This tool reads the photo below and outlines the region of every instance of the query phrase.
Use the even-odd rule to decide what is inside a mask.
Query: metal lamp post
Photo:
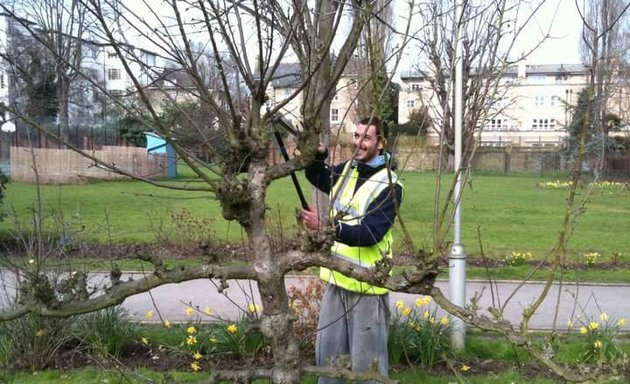
[[[449,254],[449,296],[451,301],[458,306],[464,306],[466,293],[466,254],[461,241],[461,204],[462,176],[461,172],[462,154],[463,98],[462,92],[463,88],[463,60],[462,39],[463,27],[462,6],[460,2],[455,6],[456,38],[456,51],[454,97],[454,133],[455,139],[454,170],[457,176],[453,198],[455,206],[454,217],[454,234],[453,245]],[[456,318],[452,323],[451,343],[454,349],[460,351],[464,349],[466,329],[463,320]]]

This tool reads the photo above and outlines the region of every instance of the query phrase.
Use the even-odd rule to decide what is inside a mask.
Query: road
[[[163,319],[172,322],[185,322],[191,320],[237,320],[250,303],[260,303],[256,283],[242,280],[228,280],[229,287],[221,293],[217,290],[218,282],[211,279],[199,279],[177,284],[166,284],[147,292],[129,297],[122,304],[134,321],[159,322]],[[554,328],[554,313],[557,306],[556,328],[565,330],[569,319],[575,324],[579,324],[579,319],[598,319],[601,313],[607,313],[611,319],[630,318],[630,286],[611,284],[574,284],[567,283],[561,287],[555,284],[530,322],[530,328],[543,330]],[[492,292],[488,283],[481,281],[467,281],[467,297],[479,296],[479,312],[488,314],[487,309],[493,302],[505,305],[504,318],[516,326],[522,316],[522,311],[536,299],[543,289],[543,283],[498,282]],[[4,292],[0,297],[0,307],[8,305],[13,294],[15,285],[9,273],[0,271],[0,278]],[[391,292],[390,304],[393,311],[396,301],[403,301],[405,305],[413,307],[419,295]],[[286,276],[286,286],[304,286],[309,279],[317,279],[311,276]],[[97,287],[102,286],[108,282],[107,273],[92,273],[89,278],[89,285]],[[128,273],[123,275],[123,280],[130,278],[137,279],[142,276],[138,273]],[[446,281],[439,281],[435,284],[444,292],[448,292]],[[186,310],[189,306],[197,309],[191,317]],[[213,312],[211,318],[204,314],[207,307]],[[146,314],[151,311],[155,315],[148,319]]]

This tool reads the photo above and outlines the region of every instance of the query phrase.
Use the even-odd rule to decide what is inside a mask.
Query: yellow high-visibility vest
[[[352,168],[349,160],[331,191],[331,198],[337,197],[332,203],[331,218],[340,217],[339,222],[350,225],[359,225],[366,214],[369,206],[385,188],[391,188],[391,183],[398,183],[397,175],[385,168],[377,172],[362,184],[355,193],[355,187],[359,176],[357,167]],[[371,246],[354,247],[335,241],[331,249],[332,256],[340,258],[363,267],[373,267],[383,256],[392,258],[393,237],[390,228],[379,242]],[[320,271],[320,278],[327,282],[341,287],[347,290],[360,293],[381,295],[387,293],[388,289],[364,283],[338,272],[322,267]]]

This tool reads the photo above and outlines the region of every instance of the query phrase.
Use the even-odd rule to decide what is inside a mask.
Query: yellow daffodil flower
[[[201,370],[201,367],[198,362],[194,362],[190,364],[192,372],[193,371],[196,372]]]
[[[232,334],[235,334],[238,330],[238,328],[236,324],[231,324],[227,327],[227,331]]]
[[[146,319],[150,319],[154,317],[154,311],[150,310],[151,311],[146,312],[145,317]]]
[[[196,328],[193,326],[191,326],[187,328],[186,331],[189,334],[193,334],[197,332]]]
[[[169,320],[165,320],[163,324],[164,327],[167,328],[171,328],[171,322]]]
[[[39,329],[35,334],[36,337],[42,337],[44,335],[44,331],[41,329]]]
[[[608,321],[609,317],[608,314],[604,313],[603,312],[600,316],[600,319],[605,322]]]
[[[599,329],[599,325],[600,326],[598,322],[593,321],[589,323],[589,326],[588,326],[591,331],[595,331]]]
[[[197,340],[196,336],[192,335],[189,335],[186,340],[186,344],[189,345],[193,345],[197,344]]]
[[[440,319],[440,323],[445,326],[449,324],[449,318],[447,316],[444,316]]]
[[[404,307],[401,312],[402,315],[406,317],[408,317],[411,313],[411,308],[409,307]]]
[[[204,313],[209,316],[212,314],[212,309],[208,307],[207,306],[204,310]]]
[[[602,341],[598,340],[596,340],[593,345],[594,345],[595,350],[596,349],[601,349],[603,345]]]
[[[149,341],[147,337],[143,337],[142,336],[141,341],[144,345],[148,345],[149,343]]]
[[[429,319],[430,315],[429,311],[427,310],[426,310],[423,315],[424,319],[427,320]]]
[[[209,341],[211,342],[209,343],[216,344],[218,341],[219,340],[215,337],[210,337]]]
[[[248,306],[248,311],[253,314],[258,313],[260,312],[261,308],[259,305],[252,303],[251,302]]]
[[[186,315],[191,316],[193,315],[195,311],[194,310],[192,307],[187,307],[185,311]]]
[[[622,318],[618,320],[617,325],[621,327],[624,327],[626,325],[627,321],[625,318]]]
[[[469,366],[465,364],[463,364],[460,369],[460,371],[465,372],[469,371],[470,370],[470,366]]]
[[[193,356],[193,357],[195,360],[199,360],[203,358],[203,355],[201,354],[197,351]]]
[[[404,306],[405,306],[403,301],[401,300],[399,300],[395,302],[395,307],[400,310],[404,308]]]
[[[571,320],[570,319],[567,323],[567,325],[568,329],[572,329],[573,328],[573,324]]]
[[[582,326],[580,329],[580,333],[583,334],[587,334],[588,332],[588,328],[587,330],[586,326]]]

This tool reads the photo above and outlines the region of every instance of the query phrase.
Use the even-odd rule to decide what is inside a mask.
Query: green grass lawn
[[[67,226],[84,240],[106,242],[153,242],[161,234],[182,231],[174,225],[171,215],[186,209],[192,217],[209,222],[203,230],[214,234],[219,240],[241,242],[243,234],[237,224],[223,221],[219,205],[210,193],[177,191],[157,188],[141,182],[117,181],[65,186],[42,186],[43,206],[49,228],[59,229]],[[463,208],[463,239],[468,255],[478,255],[480,251],[477,233],[479,228],[485,255],[501,259],[513,251],[532,252],[535,258],[543,258],[557,239],[568,194],[568,190],[553,190],[537,188],[537,183],[556,179],[525,175],[511,176],[485,175],[473,175],[464,193]],[[585,252],[596,251],[602,255],[602,261],[610,260],[614,253],[621,254],[619,261],[630,261],[630,236],[626,233],[630,227],[630,189],[596,189],[589,199],[586,211],[577,217],[569,245],[570,256],[576,260]],[[405,194],[401,215],[417,248],[431,246],[435,176],[431,173],[409,173],[402,174]],[[286,178],[273,184],[269,189],[267,204],[269,209],[269,233],[274,237],[292,234],[295,229],[294,215],[299,203],[290,180]],[[31,228],[32,214],[35,205],[36,188],[32,185],[13,182],[8,185],[5,208],[10,214],[0,225],[0,236],[7,237],[15,228],[15,217],[26,228]],[[189,185],[203,185],[192,178],[177,181]],[[302,177],[302,183],[307,198],[312,190]],[[444,176],[443,189],[447,189],[451,176]],[[401,230],[398,224],[394,230],[400,239]],[[586,189],[581,189],[579,198],[585,197]]]

